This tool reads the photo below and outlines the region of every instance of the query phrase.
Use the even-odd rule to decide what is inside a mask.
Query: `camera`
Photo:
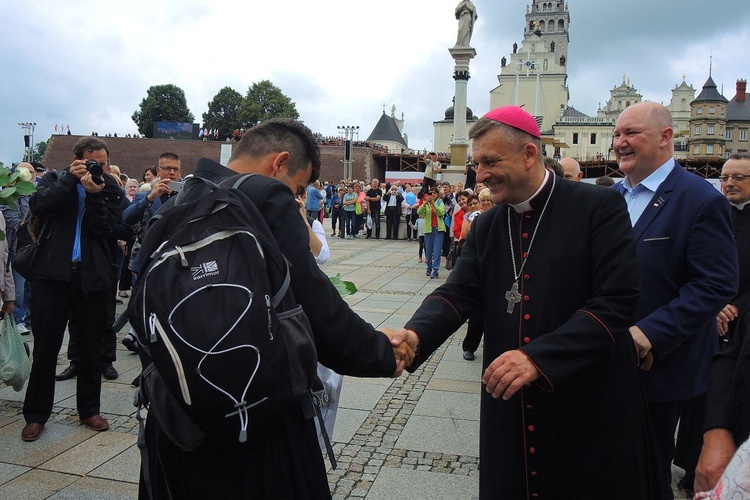
[[[103,168],[101,164],[94,160],[87,160],[85,164],[88,172],[91,174],[92,180],[95,184],[104,184],[103,175]]]

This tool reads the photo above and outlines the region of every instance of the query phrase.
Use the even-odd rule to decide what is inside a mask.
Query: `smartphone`
[[[168,184],[169,189],[174,192],[180,192],[184,186],[184,182],[173,181],[169,181]]]

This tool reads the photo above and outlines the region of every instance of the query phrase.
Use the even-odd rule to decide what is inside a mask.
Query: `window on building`
[[[709,154],[713,154],[714,152],[714,146],[712,145],[707,145],[706,148],[706,153]]]
[[[562,31],[565,29],[565,25],[564,20],[559,20],[558,23],[558,30]]]
[[[696,114],[701,115],[703,112],[703,108],[701,107],[697,107],[696,112]]]
[[[694,134],[697,135],[701,135],[701,126],[697,126],[696,125]]]
[[[724,107],[720,108],[720,115],[724,115],[724,108],[722,108]]]
[[[714,126],[713,124],[709,124],[708,126],[707,124],[707,134],[709,135],[713,135],[714,133]]]
[[[698,153],[699,155],[700,150],[699,146],[695,145],[697,146],[694,146],[694,148],[693,153],[697,155]]]
[[[726,140],[731,140],[732,138],[732,130],[728,130],[730,129],[726,130]]]
[[[747,130],[740,130],[739,140],[742,141],[746,141],[747,139]]]
[[[574,144],[578,144],[579,136],[579,134],[577,133],[573,133],[573,137],[572,142]]]
[[[592,133],[590,136],[590,143],[591,145],[595,145],[597,142],[597,135],[596,133]]]
[[[709,109],[709,113],[711,114],[715,114],[715,108],[714,106],[710,106]]]

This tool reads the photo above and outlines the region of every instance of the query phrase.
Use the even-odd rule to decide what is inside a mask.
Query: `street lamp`
[[[36,124],[35,122],[19,122],[18,125],[24,129],[24,145],[25,147],[23,160],[27,162],[31,162],[33,158],[34,137],[34,131]]]
[[[337,126],[340,135],[344,135],[344,158],[342,162],[344,167],[343,172],[343,178],[346,179],[353,177],[353,164],[354,160],[352,158],[352,141],[355,135],[358,137],[360,126]]]

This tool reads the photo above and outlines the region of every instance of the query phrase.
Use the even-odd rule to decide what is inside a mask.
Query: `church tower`
[[[520,47],[514,42],[509,62],[504,56],[501,61],[501,73],[498,77],[499,85],[490,92],[490,109],[504,105],[521,105],[541,122],[540,128],[543,133],[551,130],[556,120],[567,107],[569,99],[569,90],[567,86],[567,72],[570,17],[567,4],[563,1],[551,0],[534,0],[532,4],[527,6],[525,18],[524,37]]]

